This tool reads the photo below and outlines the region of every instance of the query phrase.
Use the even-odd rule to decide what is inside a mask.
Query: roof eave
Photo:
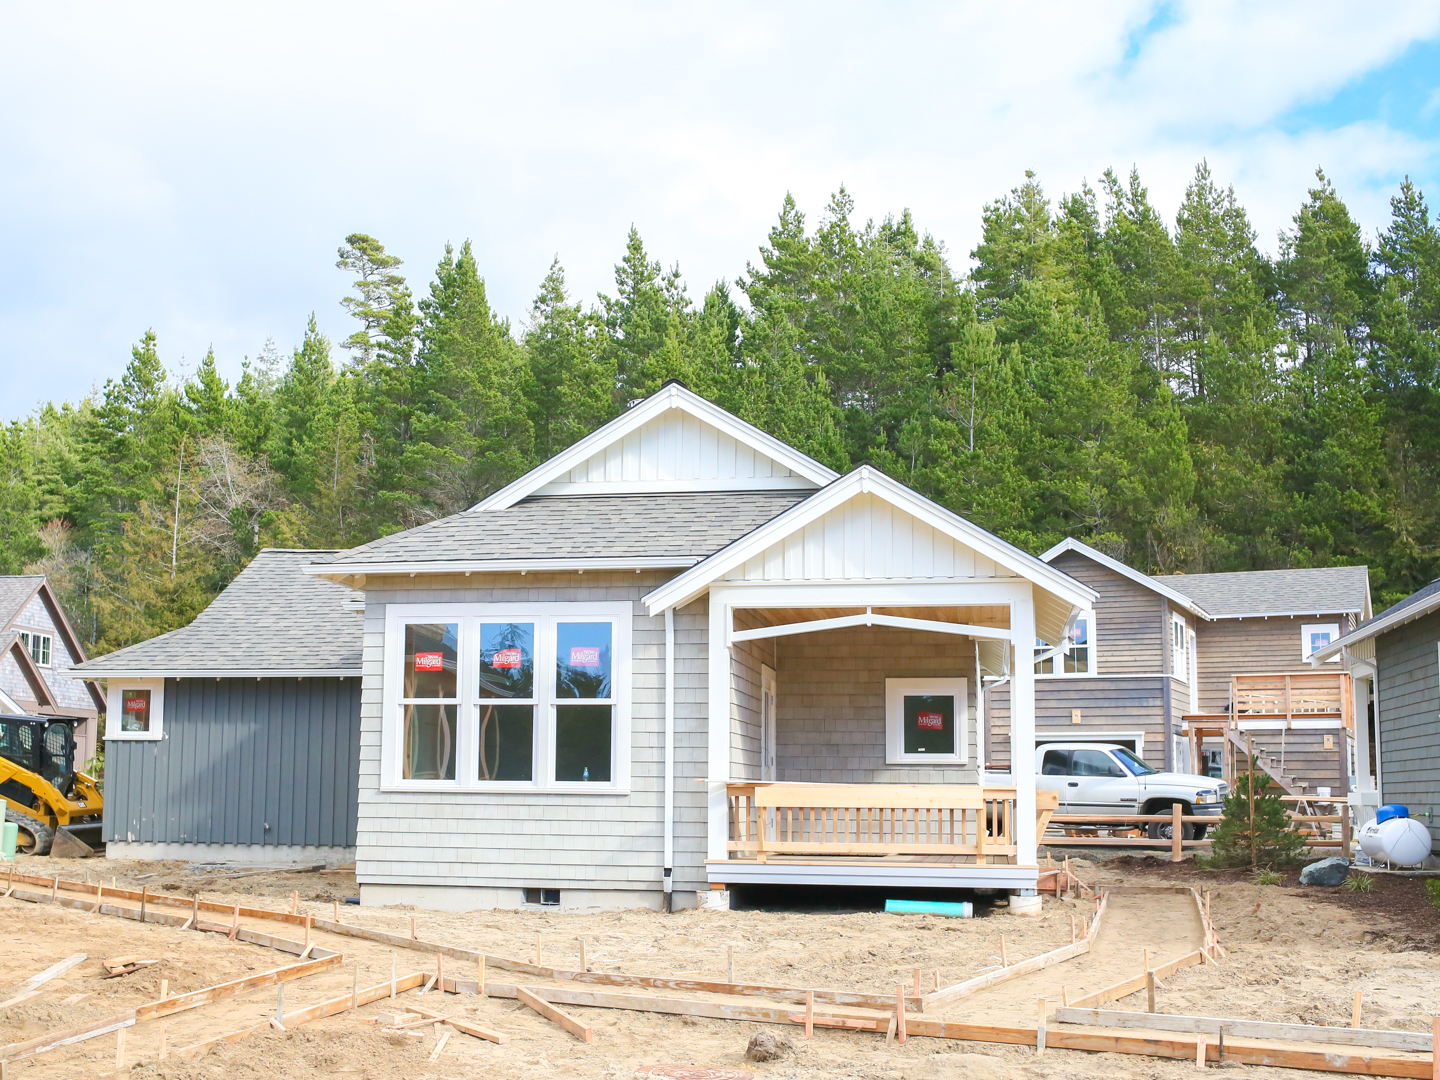
[[[326,563],[302,567],[302,572],[316,576],[338,579],[361,576],[440,574],[446,575],[479,573],[608,570],[687,569],[702,561],[704,556],[674,556],[638,557],[465,560],[357,563]]]
[[[1424,600],[1396,611],[1391,615],[1383,613],[1321,649],[1314,650],[1310,658],[1312,665],[1317,665],[1358,643],[1380,635],[1414,620],[1440,610],[1440,591]]]
[[[164,679],[285,678],[360,678],[363,674],[363,668],[358,667],[338,669],[213,669],[136,668],[115,670],[95,670],[75,675],[65,675],[71,678],[86,678],[98,680],[129,679]]]

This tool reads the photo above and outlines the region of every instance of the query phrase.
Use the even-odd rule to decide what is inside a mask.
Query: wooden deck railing
[[[1341,718],[1346,728],[1353,727],[1350,675],[1344,672],[1322,672],[1294,674],[1236,674],[1231,678],[1231,700],[1234,719],[1312,719],[1335,717]]]
[[[794,783],[738,783],[728,785],[730,812],[729,850],[732,858],[753,857],[763,863],[769,855],[864,856],[885,855],[929,855],[972,856],[982,865],[989,858],[1014,858],[1017,850],[1014,834],[1016,801],[1015,788],[971,785],[806,784]],[[1043,832],[1059,801],[1055,792],[1037,792],[1037,834]]]

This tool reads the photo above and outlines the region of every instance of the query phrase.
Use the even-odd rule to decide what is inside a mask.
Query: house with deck
[[[1440,583],[1439,579],[1315,651],[1309,660],[1315,668],[1341,664],[1353,682],[1355,716],[1373,710],[1373,725],[1356,725],[1356,756],[1360,763],[1354,801],[1359,808],[1359,824],[1374,819],[1377,806],[1393,803],[1407,806],[1411,816],[1425,823],[1440,851],[1440,824],[1435,817],[1440,808]]]
[[[1066,639],[1053,646],[1043,634],[1034,647],[1037,741],[1102,741],[1127,745],[1155,768],[1227,777],[1248,767],[1247,747],[1254,751],[1257,765],[1290,793],[1326,797],[1345,795],[1353,773],[1355,717],[1350,677],[1337,662],[1317,669],[1308,662],[1315,649],[1334,641],[1371,614],[1368,574],[1364,566],[1183,575],[1150,576],[1072,537],[1043,553],[1041,560],[1094,590],[1098,600],[1075,620]],[[983,723],[988,733],[986,764],[1008,766],[1010,674],[1004,671],[984,676]]]
[[[70,678],[71,669],[85,661],[86,653],[46,575],[0,575],[0,712],[76,718],[81,721],[75,728],[76,761],[82,764],[95,756],[100,715],[105,709],[105,699],[95,681]]]
[[[1054,795],[1037,799],[1031,754],[1016,752],[1010,773],[985,774],[978,714],[982,673],[1009,669],[1009,740],[1022,751],[1034,745],[1036,679],[1030,659],[1035,639],[1061,641],[1098,596],[1088,585],[1001,540],[866,466],[842,476],[674,383],[468,511],[317,561],[305,571],[365,596],[355,865],[364,904],[408,902],[453,909],[557,902],[561,907],[688,906],[731,887],[771,884],[993,889],[1010,894],[1012,911],[1037,911],[1037,837],[1053,809]]]

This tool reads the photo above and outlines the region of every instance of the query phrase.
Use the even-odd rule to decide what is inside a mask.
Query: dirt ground
[[[433,1007],[511,1035],[505,1046],[452,1034],[437,1062],[428,1061],[437,1036],[403,1040],[363,1021],[395,1010],[385,1001],[285,1032],[270,1031],[189,1061],[157,1060],[162,1033],[169,1047],[183,1046],[261,1022],[276,1009],[272,988],[128,1029],[122,1075],[169,1080],[288,1077],[306,1074],[383,1080],[449,1076],[630,1080],[644,1065],[685,1064],[743,1070],[761,1078],[853,1077],[859,1080],[1012,1080],[1104,1077],[1113,1080],[1193,1075],[1193,1062],[1054,1050],[1037,1061],[1033,1049],[913,1037],[901,1048],[868,1033],[786,1031],[794,1047],[777,1062],[745,1063],[745,1045],[756,1031],[783,1032],[774,1025],[566,1007],[595,1030],[595,1043],[585,1045],[512,1000],[427,995]],[[937,969],[945,986],[998,966],[1002,941],[1011,962],[1069,943],[1071,916],[1089,916],[1094,905],[1046,898],[1041,916],[963,920],[882,914],[696,910],[667,915],[645,911],[581,914],[536,911],[453,914],[407,908],[340,908],[345,922],[405,934],[413,916],[419,937],[533,962],[538,932],[544,964],[576,967],[581,936],[593,970],[725,980],[728,949],[733,949],[737,981],[890,994],[920,968],[929,991]],[[1181,884],[1211,891],[1213,920],[1230,957],[1224,964],[1190,967],[1167,979],[1158,1004],[1166,1012],[1307,1023],[1348,1024],[1354,990],[1364,991],[1363,1025],[1421,1031],[1440,1008],[1440,912],[1411,899],[1424,893],[1413,879],[1387,878],[1370,894],[1252,883],[1248,874],[1211,873],[1151,858],[1081,859],[1074,866],[1085,881],[1113,884]],[[243,942],[12,899],[0,900],[0,1001],[32,975],[78,951],[90,959],[44,987],[39,997],[0,1011],[0,1045],[93,1021],[158,997],[162,978],[176,994],[296,962],[293,956]],[[1177,897],[1114,895],[1092,953],[976,995],[939,1011],[947,1019],[1033,1025],[1037,997],[1058,1004],[1062,986],[1072,998],[1137,973],[1146,948],[1157,963],[1197,947],[1200,927],[1191,907]],[[109,882],[287,911],[295,891],[302,911],[330,919],[334,902],[357,893],[351,873],[269,873],[237,877],[180,863],[21,859],[20,872]],[[393,951],[385,946],[316,932],[317,944],[345,953],[345,966],[286,986],[287,1010],[348,993],[357,961],[362,987],[389,980]],[[6,1079],[116,1074],[116,1036],[108,1035],[10,1065]],[[128,952],[164,962],[134,974],[103,981],[100,959]],[[402,948],[396,957],[399,972],[434,971],[434,958]],[[302,933],[294,927],[258,919],[245,925],[290,938]],[[1298,1077],[1294,1070],[1240,1067],[1257,1076]],[[1143,1009],[1143,994],[1109,1007]]]

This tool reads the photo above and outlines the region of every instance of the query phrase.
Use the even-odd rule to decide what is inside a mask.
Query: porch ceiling
[[[873,614],[931,621],[1009,629],[1009,609],[1001,605],[984,605],[952,606],[925,606],[871,607]],[[735,612],[737,629],[784,625],[864,614],[866,610],[863,606],[846,607],[800,608],[737,608]]]

